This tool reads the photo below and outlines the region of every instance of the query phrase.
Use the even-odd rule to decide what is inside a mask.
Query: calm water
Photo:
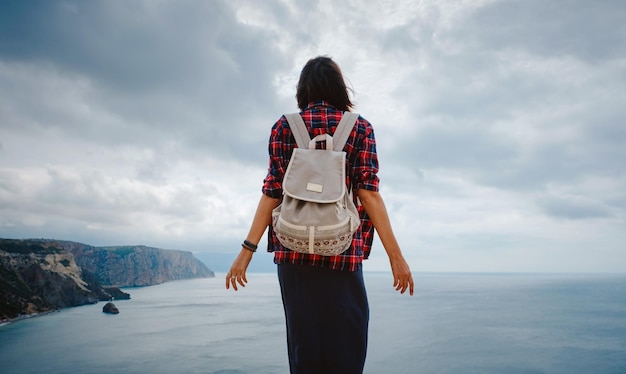
[[[371,309],[370,342],[365,373],[378,373],[626,373],[626,276],[572,275],[516,275],[418,274],[416,294],[413,298],[396,294],[390,286],[391,275],[365,272]],[[107,315],[100,312],[104,303],[70,309],[0,327],[0,373],[288,373],[283,313],[276,276],[272,274],[249,274],[249,287],[237,293],[225,291],[222,274],[216,278],[173,282],[151,287],[126,289],[132,296],[132,300],[114,302],[120,310],[120,315]]]

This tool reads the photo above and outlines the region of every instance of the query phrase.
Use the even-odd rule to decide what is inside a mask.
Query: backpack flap
[[[345,192],[345,165],[346,153],[328,150],[322,150],[295,148],[287,168],[283,182],[283,191],[285,195],[301,200],[318,203],[333,203],[341,200]]]

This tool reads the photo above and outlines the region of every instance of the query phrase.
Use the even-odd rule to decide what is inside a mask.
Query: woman
[[[354,235],[351,247],[339,256],[324,256],[294,252],[281,245],[271,227],[271,211],[280,204],[282,195],[282,181],[296,142],[283,115],[273,126],[269,142],[269,169],[263,185],[262,194],[248,235],[226,278],[226,287],[236,290],[247,283],[246,271],[258,243],[265,231],[269,227],[268,250],[274,254],[286,318],[289,363],[291,373],[362,373],[366,354],[369,311],[362,273],[362,261],[369,256],[375,228],[388,255],[394,280],[394,288],[402,293],[408,290],[413,295],[414,285],[411,273],[393,233],[383,199],[379,193],[378,164],[374,134],[371,124],[363,118],[359,117],[344,148],[347,155],[346,174],[347,182],[361,203],[357,204],[362,224]],[[301,73],[297,88],[297,102],[311,138],[324,133],[333,134],[344,112],[351,110],[352,106],[341,71],[332,59],[322,56],[308,60]]]

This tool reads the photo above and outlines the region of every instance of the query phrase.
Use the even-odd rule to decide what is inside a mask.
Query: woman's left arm
[[[410,268],[403,256],[399,245],[393,232],[386,208],[382,197],[379,192],[364,189],[360,189],[356,192],[362,204],[371,220],[386,251],[390,262],[394,279],[394,287],[403,294],[408,288],[410,295],[414,295],[414,284]]]

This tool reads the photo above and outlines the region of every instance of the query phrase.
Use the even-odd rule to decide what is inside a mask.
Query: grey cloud
[[[615,197],[608,197],[604,200],[604,204],[616,210],[621,210],[621,212],[626,212],[626,193],[621,194]],[[626,188],[622,189],[626,191]]]
[[[507,144],[507,139],[501,139],[484,128],[467,125],[466,128],[456,126],[452,123],[442,122],[421,131],[413,137],[408,137],[398,145],[394,152],[398,154],[395,158],[403,158],[424,168],[433,169],[453,167],[458,168],[483,169],[493,170],[516,157],[515,144]]]
[[[567,0],[553,1],[533,0],[529,1],[512,1],[496,2],[479,8],[466,22],[480,26],[463,35],[479,45],[488,45],[497,49],[514,48],[523,48],[533,53],[550,56],[567,54],[591,62],[607,59],[619,58],[626,53],[624,42],[626,35],[626,8],[621,0],[586,1],[582,0],[572,1]]]
[[[422,68],[414,70],[397,89],[394,97],[397,101],[410,103],[414,125],[418,130],[404,137],[404,141],[397,151],[397,160],[405,160],[408,152],[415,156],[409,161],[423,168],[444,168],[474,175],[476,182],[511,188],[541,187],[552,181],[567,183],[576,182],[583,175],[613,175],[624,171],[623,160],[626,156],[626,134],[622,123],[626,113],[620,102],[624,100],[624,64],[613,60],[626,45],[625,25],[615,23],[626,12],[617,2],[579,3],[579,7],[569,12],[557,12],[565,4],[561,2],[509,2],[490,3],[478,8],[445,29],[437,29],[438,39],[451,41],[455,47],[438,43],[420,30],[425,26],[407,26],[395,31],[407,35],[423,35],[411,55]],[[507,131],[507,123],[516,124],[516,131],[522,131],[524,121],[528,121],[529,131],[537,131],[538,138],[531,144],[515,138],[515,133]],[[569,46],[570,58],[557,50],[562,38],[580,39],[584,45]],[[404,56],[407,51],[396,51],[394,55]],[[568,137],[559,139],[559,134],[568,132]],[[588,62],[592,53],[594,63]],[[521,32],[522,25],[528,32]]]
[[[69,130],[68,136],[96,137],[99,142],[106,141],[148,145],[177,139],[206,153],[250,160],[250,155],[245,152],[239,153],[237,145],[241,134],[259,135],[268,134],[282,101],[274,96],[273,78],[276,72],[283,70],[288,59],[278,51],[276,35],[258,27],[242,24],[237,21],[232,3],[226,1],[181,3],[175,2],[54,2],[12,2],[3,6],[0,34],[0,61],[15,63],[40,68],[69,81],[84,81],[83,91],[78,93],[83,105],[95,109],[111,119],[106,123],[90,123],[67,112],[73,103],[50,106],[50,99],[42,95],[55,95],[52,83],[44,93],[34,84],[29,86],[8,78],[3,82],[18,87],[10,96],[17,104],[30,106],[17,113],[31,118],[18,118],[17,129],[25,122]],[[18,101],[20,97],[34,97],[40,100]]]
[[[183,83],[188,85],[199,79],[205,79],[197,72],[203,72],[216,80],[226,78],[236,69],[245,66],[245,61],[230,58],[231,46],[241,44],[250,48],[252,40],[258,41],[251,29],[247,32],[237,26],[232,11],[227,2],[220,1],[195,3],[190,8],[191,3],[162,3],[123,1],[118,2],[45,1],[41,2],[12,2],[10,6],[3,7],[2,40],[0,51],[4,59],[35,62],[49,62],[63,69],[84,74],[104,84],[133,92],[161,89],[169,90]]]
[[[38,186],[26,186],[27,179],[19,179],[15,173],[7,172],[0,173],[0,195],[4,195],[0,209],[3,213],[4,218],[13,222],[19,222],[21,216],[45,217],[47,226],[58,220],[66,222],[75,220],[110,228],[130,228],[142,225],[133,221],[133,217],[154,215],[164,217],[172,217],[181,222],[192,222],[201,220],[205,214],[205,207],[210,206],[209,197],[216,195],[216,189],[210,182],[199,180],[193,185],[179,184],[166,189],[167,196],[157,194],[154,183],[149,183],[109,176],[98,170],[88,170],[79,172],[69,172],[62,169],[49,167],[45,170],[44,181]]]
[[[594,218],[606,218],[614,216],[609,208],[600,202],[595,201],[581,197],[573,196],[545,196],[537,200],[537,203],[541,209],[550,216],[555,218],[576,220]]]
[[[414,26],[411,24],[406,24],[404,25],[396,26],[380,34],[381,43],[381,47],[383,51],[391,52],[412,51],[419,47],[419,43],[413,35]]]
[[[508,160],[501,160],[501,167],[496,169],[485,168],[481,170],[473,170],[478,182],[506,189],[521,190],[543,189],[551,183],[576,184],[591,176],[602,176],[611,177],[623,170],[624,166],[620,161],[606,156],[624,157],[619,155],[622,151],[617,152],[609,150],[603,153],[601,145],[594,147],[582,141],[577,143],[563,144],[559,142],[552,142],[546,145],[534,146],[526,155]]]
[[[606,82],[599,89],[602,94],[597,97],[590,95],[590,100],[589,111],[584,117],[580,117],[579,121],[583,122],[587,125],[581,129],[583,137],[605,149],[596,149],[600,152],[608,152],[615,151],[614,157],[604,157],[605,161],[611,163],[618,162],[622,164],[620,158],[620,152],[626,149],[626,128],[625,124],[626,114],[626,109],[623,105],[626,100],[626,91],[623,86],[618,83]],[[621,72],[622,78],[618,74],[613,82],[626,82],[626,63]],[[606,154],[603,156],[610,156]]]
[[[421,129],[415,135],[407,136],[397,145],[393,152],[395,160],[411,166],[415,165],[426,170],[437,169],[456,170],[458,174],[471,177],[476,183],[494,186],[509,190],[525,190],[542,189],[550,183],[576,184],[593,175],[611,178],[617,175],[623,175],[625,166],[623,161],[626,157],[626,151],[623,145],[625,137],[602,141],[594,140],[583,131],[571,139],[560,139],[547,134],[537,144],[525,144],[500,129],[491,129],[488,125],[470,124],[470,120],[465,120],[460,126],[453,124],[454,119],[435,123]],[[602,131],[596,127],[595,131]],[[588,129],[594,129],[592,125]]]

